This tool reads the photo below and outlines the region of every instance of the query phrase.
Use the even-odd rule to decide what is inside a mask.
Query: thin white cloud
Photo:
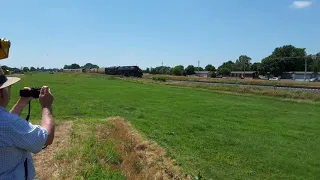
[[[307,8],[307,7],[311,6],[312,2],[310,1],[293,1],[293,2],[290,6],[293,8],[299,9],[303,8]]]

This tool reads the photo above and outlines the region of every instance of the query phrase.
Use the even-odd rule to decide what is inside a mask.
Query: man
[[[10,100],[11,86],[12,85],[20,80],[20,78],[14,77],[6,77],[1,68],[0,69],[0,179],[10,180],[13,179],[17,180],[34,179],[35,177],[35,170],[31,153],[35,154],[41,151],[43,147],[52,144],[54,137],[54,122],[52,114],[52,109],[53,97],[47,85],[42,87],[39,97],[39,101],[42,108],[42,119],[40,125],[34,125],[19,116],[24,108],[33,98],[27,98],[21,97],[13,107],[10,112],[6,110]]]

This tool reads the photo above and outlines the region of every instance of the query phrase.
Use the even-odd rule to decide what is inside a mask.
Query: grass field
[[[187,174],[196,174],[200,171],[206,178],[221,179],[320,179],[320,104],[289,102],[266,97],[233,95],[221,93],[209,90],[154,84],[142,84],[119,80],[99,75],[95,76],[70,74],[32,74],[26,76],[16,85],[12,89],[12,101],[17,100],[18,90],[24,86],[37,87],[44,85],[49,85],[55,97],[53,110],[57,124],[72,120],[75,124],[73,131],[76,135],[74,142],[58,155],[57,160],[62,157],[78,159],[85,163],[75,176],[92,177],[116,177],[123,180],[124,176],[117,168],[106,170],[107,166],[101,166],[95,154],[100,154],[96,150],[101,149],[117,162],[117,157],[121,158],[117,151],[111,148],[116,141],[102,140],[96,140],[93,135],[96,131],[97,124],[104,124],[107,117],[121,116],[130,122],[134,128],[151,140],[155,141],[167,151],[169,157],[175,159],[178,166]],[[40,116],[40,107],[36,101],[32,103],[31,121],[39,123]],[[87,171],[82,167],[91,168],[92,171]],[[22,116],[26,116],[27,108]],[[87,124],[86,128],[80,128]]]

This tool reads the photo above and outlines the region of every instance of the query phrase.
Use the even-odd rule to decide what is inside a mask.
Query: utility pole
[[[162,62],[162,68],[163,66],[163,60]]]
[[[200,77],[199,71],[200,69],[200,61],[198,59],[198,76]]]
[[[307,57],[305,57],[305,70],[304,81],[306,81],[306,77],[307,67]]]
[[[243,61],[244,72],[243,77],[244,79],[245,77],[245,61]]]

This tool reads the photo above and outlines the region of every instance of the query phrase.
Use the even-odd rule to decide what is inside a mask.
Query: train
[[[143,73],[141,69],[137,66],[114,66],[110,67],[104,67],[98,68],[82,69],[83,68],[76,69],[63,69],[63,72],[70,72],[87,73],[93,73],[111,75],[120,75],[128,77],[139,77],[139,78],[143,76]]]
[[[63,69],[63,72],[68,72],[81,73],[85,72],[85,69],[80,68],[78,69]]]

